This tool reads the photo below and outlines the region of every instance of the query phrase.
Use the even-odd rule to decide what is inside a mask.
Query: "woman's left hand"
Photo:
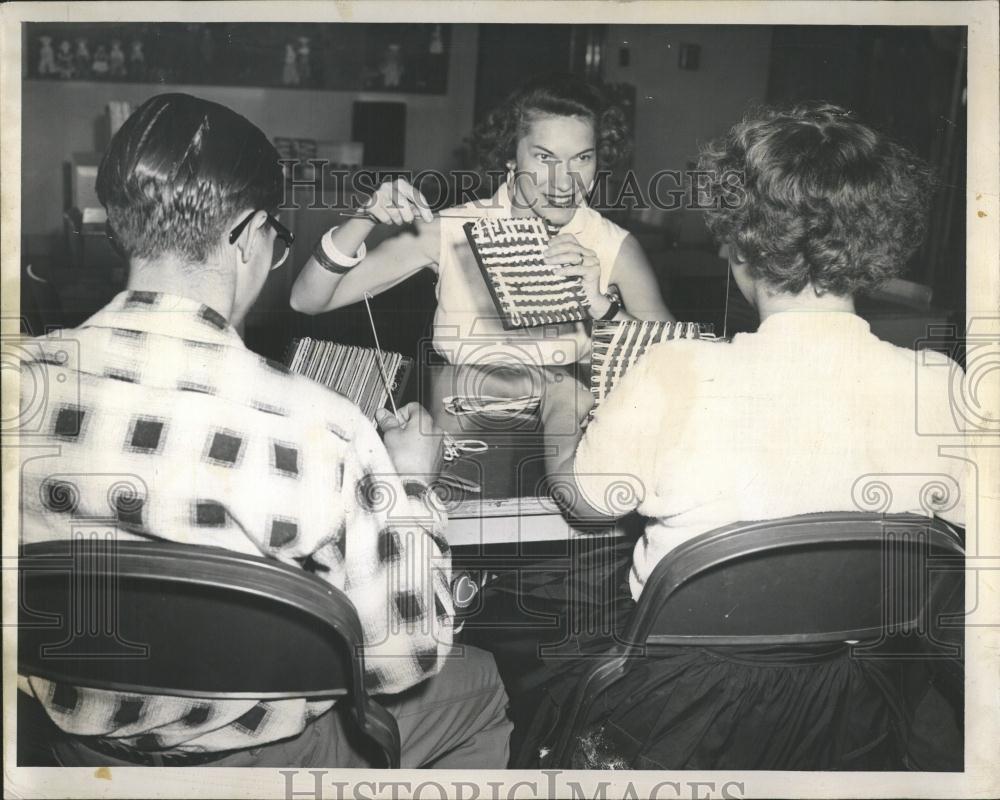
[[[583,246],[572,234],[558,234],[550,239],[548,247],[544,254],[546,264],[551,265],[557,274],[567,276],[579,276],[582,280],[583,287],[590,305],[591,317],[600,318],[610,308],[610,302],[600,289],[601,266],[596,252]]]

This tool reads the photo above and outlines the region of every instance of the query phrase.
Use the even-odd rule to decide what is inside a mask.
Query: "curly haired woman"
[[[366,253],[362,244],[376,223],[355,218],[327,234],[298,277],[290,297],[294,309],[313,315],[360,301],[365,294],[385,291],[426,267],[437,272],[437,308],[434,323],[435,348],[452,363],[474,362],[485,353],[492,359],[505,350],[513,361],[526,358],[532,366],[569,364],[586,359],[591,349],[585,324],[572,323],[546,328],[505,331],[461,227],[471,213],[489,218],[538,216],[559,232],[551,238],[545,260],[564,274],[582,277],[593,318],[673,319],[661,298],[654,272],[635,238],[586,205],[599,169],[613,166],[627,151],[628,137],[621,111],[608,104],[599,88],[565,75],[536,80],[519,89],[477,128],[475,141],[484,169],[506,171],[507,179],[491,200],[448,209],[435,219],[419,192],[403,180],[381,186],[367,210],[383,224],[415,226]],[[614,309],[612,285],[617,288],[626,311]]]
[[[616,517],[636,509],[648,522],[636,545],[624,595],[637,601],[656,564],[682,542],[725,525],[816,512],[861,510],[858,488],[876,475],[892,488],[886,513],[934,514],[964,526],[963,461],[938,452],[943,440],[925,431],[956,432],[948,385],[958,367],[938,353],[907,350],[879,340],[855,310],[854,295],[899,274],[921,241],[932,185],[927,169],[907,151],[836,106],[814,105],[752,114],[703,151],[701,168],[714,176],[715,207],[707,213],[708,227],[728,249],[733,279],[762,320],[756,333],[740,334],[727,344],[682,339],[650,348],[598,409],[578,444],[568,440],[549,468],[576,485],[564,498],[573,513],[586,517]],[[853,659],[845,645],[806,658],[786,653],[746,653],[738,659],[681,647],[674,656],[645,663],[644,685],[629,684],[608,701],[603,733],[633,768],[853,769],[899,767],[903,743],[897,736],[906,726],[897,701],[870,661]],[[548,423],[571,400],[557,395],[575,392],[581,413],[590,409],[589,393],[564,381],[545,395],[542,418]],[[920,491],[930,476],[951,489],[932,498]],[[616,489],[624,479],[633,485],[628,503]]]

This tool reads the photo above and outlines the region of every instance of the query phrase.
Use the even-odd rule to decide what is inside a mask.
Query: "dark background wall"
[[[659,169],[684,169],[694,164],[700,143],[721,134],[753,105],[820,99],[844,105],[916,150],[934,166],[943,184],[935,199],[928,240],[910,265],[907,277],[930,288],[933,300],[917,308],[870,303],[864,309],[889,337],[906,343],[930,323],[963,322],[965,297],[964,163],[966,134],[964,28],[795,26],[451,25],[447,91],[441,95],[328,90],[25,79],[22,86],[22,248],[35,273],[53,278],[44,295],[61,305],[63,324],[77,324],[120,289],[124,274],[109,252],[80,261],[62,219],[70,200],[65,168],[75,152],[98,156],[108,140],[105,106],[115,99],[137,104],[161,91],[188,91],[231,106],[271,135],[349,141],[355,101],[391,101],[405,104],[404,163],[410,170],[470,167],[467,140],[476,121],[520,83],[541,71],[568,70],[617,87],[633,121],[635,145],[630,165],[641,186]],[[756,317],[730,288],[728,318],[722,318],[727,299],[726,266],[710,241],[698,211],[635,209],[608,213],[637,236],[652,261],[668,304],[680,317],[728,325],[728,332],[754,329]],[[317,234],[337,221],[332,211],[306,210],[291,215],[299,239],[290,266],[275,273],[248,324],[247,343],[270,355],[281,355],[293,336],[306,334],[369,344],[366,319],[359,307],[308,319],[289,311],[287,293]],[[433,282],[426,273],[376,300],[376,311],[385,346],[406,351],[427,331],[434,303]],[[26,283],[28,293],[45,287]]]
[[[965,248],[964,197],[967,123],[965,101],[965,29],[953,27],[836,27],[775,26],[767,93],[768,103],[784,103],[818,98],[844,106],[925,158],[933,167],[941,183],[932,210],[928,239],[910,266],[909,277],[932,287],[937,304],[964,306],[965,284]]]

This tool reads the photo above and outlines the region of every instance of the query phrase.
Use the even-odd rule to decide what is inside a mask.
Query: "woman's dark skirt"
[[[573,547],[559,569],[532,568],[500,574],[485,590],[484,605],[493,624],[469,625],[462,639],[493,652],[510,696],[515,726],[512,768],[647,769],[906,770],[906,741],[912,717],[903,698],[900,663],[852,656],[848,645],[758,650],[675,648],[636,660],[622,679],[597,701],[575,742],[571,764],[551,764],[551,753],[580,675],[620,640],[635,607],[626,586],[633,542],[600,540]]]

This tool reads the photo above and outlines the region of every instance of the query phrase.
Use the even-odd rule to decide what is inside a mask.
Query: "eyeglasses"
[[[267,216],[267,221],[276,233],[273,245],[272,264],[270,268],[273,271],[282,265],[286,259],[294,241],[294,234],[284,226],[269,212],[265,212]],[[258,211],[253,211],[245,218],[230,232],[229,243],[233,245]]]

